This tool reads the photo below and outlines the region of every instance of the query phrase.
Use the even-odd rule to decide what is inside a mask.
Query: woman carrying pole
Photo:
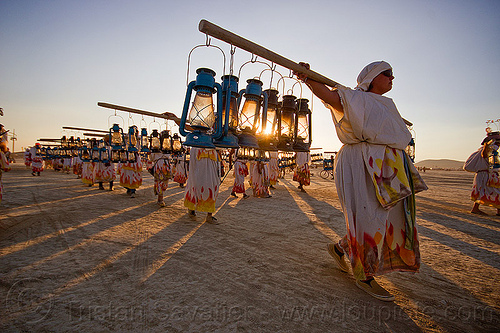
[[[336,244],[329,244],[328,249],[342,271],[348,272],[345,253],[349,258],[357,286],[375,298],[385,301],[393,301],[394,297],[374,280],[374,276],[385,274],[394,271],[418,272],[420,265],[420,256],[416,225],[414,193],[428,189],[404,150],[412,138],[392,99],[381,96],[391,90],[394,78],[392,68],[387,62],[379,61],[367,65],[360,73],[357,79],[358,86],[354,89],[340,86],[333,90],[299,72],[298,77],[305,82],[316,96],[320,98],[331,112],[337,134],[343,145],[337,156],[335,166],[335,180],[347,227],[347,234]],[[308,70],[309,64],[301,63]]]

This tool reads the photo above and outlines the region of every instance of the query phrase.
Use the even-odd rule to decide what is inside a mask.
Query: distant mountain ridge
[[[427,159],[429,160],[424,160],[414,164],[418,167],[423,167],[437,169],[451,169],[455,170],[459,169],[462,170],[465,162],[464,161],[460,161],[447,159]]]

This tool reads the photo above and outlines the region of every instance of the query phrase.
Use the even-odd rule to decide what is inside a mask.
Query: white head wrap
[[[355,90],[367,91],[371,82],[372,82],[375,77],[381,73],[386,70],[393,69],[387,62],[383,61],[378,61],[369,64],[363,68],[358,76],[357,81],[358,85],[356,86]]]

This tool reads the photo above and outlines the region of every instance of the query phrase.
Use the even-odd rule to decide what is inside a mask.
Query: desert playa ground
[[[418,274],[394,273],[379,278],[380,283],[397,296],[394,303],[378,301],[356,288],[352,275],[340,272],[326,250],[326,243],[339,239],[345,232],[345,224],[333,181],[319,178],[319,169],[312,169],[311,186],[306,187],[307,193],[301,193],[288,173],[268,199],[230,197],[233,179],[230,174],[222,184],[215,215],[221,223],[214,225],[204,223],[204,214],[198,214],[196,221],[189,219],[183,206],[183,190],[172,182],[165,197],[166,207],[160,209],[155,203],[152,177],[145,171],[143,185],[132,200],[119,185],[113,192],[85,186],[73,175],[47,170],[38,178],[18,162],[10,173],[3,173],[4,197],[0,207],[0,331],[6,332],[359,332],[498,332],[500,305],[500,219],[492,208],[483,208],[490,216],[479,216],[468,213],[472,204],[469,198],[473,174],[461,171],[428,171],[422,174],[430,188],[417,196],[418,220],[422,258],[421,270]]]

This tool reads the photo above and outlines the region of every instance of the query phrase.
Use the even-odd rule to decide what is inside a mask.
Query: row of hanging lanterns
[[[157,129],[153,129],[151,135],[148,136],[146,128],[142,128],[139,135],[138,127],[134,125],[129,127],[128,134],[129,135],[125,136],[121,127],[116,123],[110,128],[109,133],[111,152],[110,160],[114,162],[126,162],[124,161],[134,162],[138,153],[147,153],[151,152],[156,153],[161,152],[169,154],[177,154],[181,153],[183,149],[181,140],[179,135],[176,133],[172,136],[168,130],[165,130],[160,133]]]
[[[170,131],[166,130],[159,132],[155,128],[148,137],[147,128],[141,128],[140,135],[137,126],[130,126],[127,135],[123,134],[123,130],[118,124],[114,124],[109,130],[109,140],[99,139],[94,138],[90,139],[83,139],[63,136],[60,140],[61,145],[53,148],[37,146],[37,153],[41,155],[46,159],[67,158],[78,156],[84,161],[105,162],[134,162],[139,154],[146,154],[150,152],[156,153],[161,152],[169,154],[178,154],[182,153],[183,149],[181,138],[177,133],[170,135]]]
[[[215,82],[215,71],[205,68],[198,68],[196,79],[188,84],[179,130],[180,134],[186,137],[184,144],[190,146],[208,148],[252,148],[265,151],[309,151],[311,142],[312,131],[311,122],[311,111],[305,98],[297,98],[292,95],[285,95],[280,102],[277,89],[262,90],[263,82],[257,79],[249,79],[245,89],[238,91],[238,77],[231,75],[222,76],[222,84]],[[217,99],[217,107],[213,101],[215,94]]]

